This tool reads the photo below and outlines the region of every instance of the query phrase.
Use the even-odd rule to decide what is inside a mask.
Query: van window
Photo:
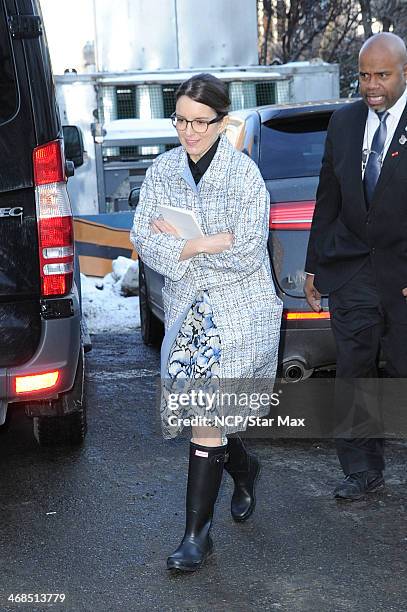
[[[262,128],[260,158],[259,166],[264,179],[277,179],[315,176],[319,175],[326,137],[326,132],[331,113],[318,113],[305,116],[294,116],[282,118],[277,117],[263,124]]]
[[[14,69],[13,59],[9,33],[3,1],[0,5],[0,124],[4,123],[14,115],[17,109],[18,99],[16,77]]]

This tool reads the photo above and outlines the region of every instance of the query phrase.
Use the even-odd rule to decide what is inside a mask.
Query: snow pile
[[[112,262],[112,276],[116,282],[115,286],[120,287],[120,293],[125,296],[131,296],[138,295],[138,261],[134,261],[124,257],[120,257]]]
[[[126,330],[133,330],[140,327],[139,302],[138,296],[134,295],[138,290],[138,262],[124,257],[120,257],[113,261],[112,267],[113,271],[102,279],[93,277],[87,277],[81,273],[82,306],[87,325],[90,333],[97,333],[105,331],[114,332],[120,332]]]

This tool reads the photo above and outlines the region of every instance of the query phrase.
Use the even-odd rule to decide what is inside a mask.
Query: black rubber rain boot
[[[255,509],[255,487],[257,479],[260,473],[260,462],[255,456],[246,450],[240,437],[236,436],[228,438],[227,452],[228,458],[224,465],[225,469],[233,478],[235,487],[231,502],[231,512],[233,519],[237,522],[242,522],[248,519]]]
[[[186,526],[185,533],[180,545],[173,554],[167,558],[167,569],[173,569],[188,572],[196,571],[210,555],[213,549],[213,544],[209,533],[212,521],[214,507],[217,497],[222,477],[226,446],[210,447],[203,446],[190,442],[190,449],[186,506]]]

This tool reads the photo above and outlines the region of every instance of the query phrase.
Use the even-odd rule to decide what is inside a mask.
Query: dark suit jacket
[[[393,319],[407,323],[407,304],[400,291],[407,286],[407,142],[401,145],[399,140],[402,135],[407,136],[407,105],[404,110],[386,155],[369,210],[366,207],[361,171],[363,138],[368,109],[364,101],[356,101],[345,106],[334,113],[329,124],[307,254],[305,270],[315,274],[314,285],[323,294],[328,294],[345,284],[362,266],[370,256],[376,275],[378,288],[383,305]]]

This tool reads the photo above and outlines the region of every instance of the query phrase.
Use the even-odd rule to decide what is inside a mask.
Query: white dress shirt
[[[381,157],[383,161],[394,135],[396,129],[407,102],[407,87],[403,93],[393,106],[386,111],[390,114],[389,115],[386,120],[387,134]],[[365,128],[363,143],[363,150],[362,177],[363,178],[368,155],[367,154],[370,149],[374,135],[380,123],[380,120],[375,111],[369,108]]]
[[[383,161],[394,135],[396,129],[407,102],[407,87],[401,96],[391,108],[387,109],[389,115],[386,120],[387,134],[385,143],[382,154],[382,159]],[[375,111],[369,108],[365,128],[362,151],[365,153],[362,157],[362,177],[363,179],[367,158],[367,153],[369,150],[375,133],[380,123],[380,121]],[[313,277],[313,274],[308,272],[304,273]]]

